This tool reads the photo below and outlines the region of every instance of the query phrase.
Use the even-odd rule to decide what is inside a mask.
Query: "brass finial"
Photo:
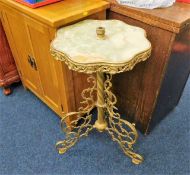
[[[103,27],[97,27],[96,32],[98,39],[105,39],[105,28]]]

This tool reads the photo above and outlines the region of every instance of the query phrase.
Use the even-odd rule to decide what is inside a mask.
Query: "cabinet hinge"
[[[61,103],[61,109],[63,112],[63,105]]]
[[[19,74],[22,78],[22,74],[20,70],[19,69]]]

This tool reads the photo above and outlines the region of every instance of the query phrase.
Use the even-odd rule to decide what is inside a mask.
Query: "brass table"
[[[134,152],[132,147],[138,138],[138,134],[135,128],[135,124],[122,119],[117,111],[116,105],[117,99],[115,95],[111,92],[112,82],[111,84],[112,75],[126,71],[130,71],[138,63],[147,59],[151,53],[151,45],[146,36],[146,32],[140,28],[128,25],[118,20],[85,20],[70,26],[59,29],[55,38],[51,44],[51,52],[55,59],[60,60],[65,62],[71,70],[90,74],[87,80],[92,86],[84,90],[81,95],[83,99],[81,103],[82,105],[78,112],[71,112],[64,115],[61,121],[61,128],[66,134],[65,140],[57,142],[56,147],[60,154],[65,153],[70,148],[76,144],[79,139],[84,136],[88,136],[89,132],[94,128],[101,132],[106,131],[110,134],[112,140],[118,142],[125,154],[131,158],[134,164],[138,164],[143,161],[143,157],[140,155]],[[96,122],[92,124],[92,116],[91,112],[94,107],[97,107],[98,114]],[[65,119],[72,116],[73,120],[70,125],[66,125]],[[91,74],[96,72],[96,78]]]

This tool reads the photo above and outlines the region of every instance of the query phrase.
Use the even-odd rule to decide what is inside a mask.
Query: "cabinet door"
[[[44,99],[54,110],[58,111],[60,108],[60,103],[58,91],[58,82],[56,72],[56,62],[52,57],[50,53],[50,35],[48,26],[47,26],[32,19],[28,17],[25,17],[25,22],[27,30],[27,34],[30,42],[31,47],[33,51],[33,54],[36,60],[38,71],[39,71],[40,79],[42,87],[42,95]]]
[[[15,53],[16,51],[16,55],[14,55],[17,60],[18,63],[19,61],[19,68],[22,74],[22,79],[25,86],[30,89],[34,92],[38,94],[41,94],[39,77],[38,73],[35,69],[35,68],[31,66],[31,63],[29,63],[29,59],[34,57],[28,41],[26,27],[25,29],[24,17],[19,13],[13,10],[8,8],[4,8],[3,12],[3,16],[5,28],[5,31],[11,40],[10,44],[12,49],[13,47]]]

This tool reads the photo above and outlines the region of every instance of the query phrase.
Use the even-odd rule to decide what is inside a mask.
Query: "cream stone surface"
[[[69,58],[73,62],[81,64],[108,64],[121,64],[129,62],[137,55],[141,53],[145,52],[151,48],[151,43],[147,40],[145,31],[141,28],[129,25],[121,21],[117,20],[85,20],[70,26],[61,28],[57,31],[57,35],[53,42],[52,41],[51,47],[56,51],[66,54]],[[96,29],[98,27],[104,27],[106,31],[106,39],[102,40],[97,38]]]

